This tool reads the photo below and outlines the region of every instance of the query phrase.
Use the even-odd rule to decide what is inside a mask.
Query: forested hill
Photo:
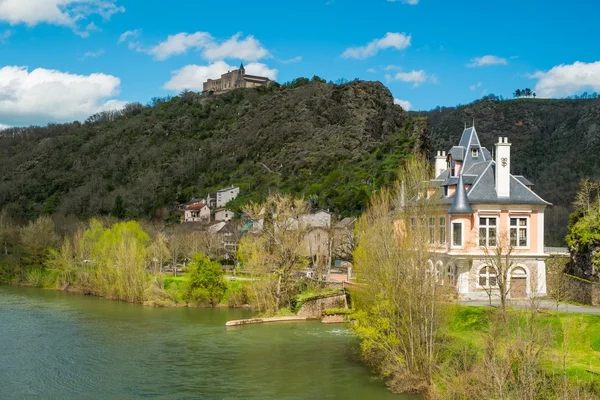
[[[372,190],[393,179],[401,159],[414,151],[427,150],[427,122],[422,119],[409,119],[400,106],[394,105],[391,93],[381,83],[356,81],[340,85],[328,84],[316,77],[312,80],[298,79],[286,85],[267,88],[237,90],[218,96],[202,96],[191,91],[170,99],[154,99],[150,105],[131,104],[122,112],[95,115],[85,122],[16,129],[0,132],[0,208],[6,208],[12,216],[25,219],[44,213],[64,213],[83,217],[111,213],[118,195],[122,198],[127,218],[166,216],[177,204],[232,184],[241,186],[242,196],[236,202],[240,204],[250,199],[259,200],[271,191],[282,191],[305,196],[317,207],[328,208],[342,215],[357,214],[366,204]]]
[[[498,136],[507,136],[512,144],[511,151],[512,170],[514,174],[522,174],[535,184],[534,189],[540,196],[555,205],[546,213],[546,230],[548,243],[556,245],[562,244],[570,211],[580,180],[585,177],[600,178],[600,99],[554,100],[530,99],[506,100],[502,101],[488,98],[468,105],[449,108],[440,108],[420,115],[428,117],[431,125],[432,150],[447,150],[458,141],[465,122],[470,126],[473,119],[482,144],[492,151]]]

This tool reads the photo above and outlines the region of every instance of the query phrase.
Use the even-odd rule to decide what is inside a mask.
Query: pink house
[[[472,299],[487,298],[487,293],[496,286],[496,272],[490,265],[490,254],[495,254],[496,247],[512,248],[509,276],[509,298],[521,298],[546,295],[546,274],[544,246],[544,210],[549,204],[532,191],[532,183],[522,176],[511,174],[511,145],[506,137],[500,137],[494,146],[495,160],[488,149],[481,145],[474,126],[464,130],[457,146],[453,146],[448,152],[437,152],[435,159],[435,178],[431,183],[442,192],[442,214],[429,220],[430,240],[433,254],[428,266],[447,282],[454,282],[461,298]]]

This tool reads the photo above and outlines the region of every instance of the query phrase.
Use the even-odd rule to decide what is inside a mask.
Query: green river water
[[[252,316],[248,310],[212,309],[159,309],[73,294],[35,289],[0,286],[0,399],[312,399],[406,399],[387,391],[382,382],[373,379],[356,355],[356,340],[344,325],[325,325],[318,322],[268,324],[229,328],[225,327],[225,321]]]

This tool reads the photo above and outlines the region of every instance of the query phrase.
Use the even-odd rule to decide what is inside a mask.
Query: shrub
[[[27,271],[26,280],[27,284],[36,287],[42,287],[44,283],[45,278],[45,274],[41,268],[32,268],[28,273]]]
[[[232,281],[228,283],[228,288],[224,299],[229,307],[239,307],[249,303],[249,295],[247,287],[245,284],[239,281]]]
[[[223,299],[227,286],[223,276],[223,272],[220,264],[209,259],[206,255],[198,253],[193,256],[192,260],[188,265],[188,277],[187,298],[188,302],[199,304],[209,304],[214,307]]]

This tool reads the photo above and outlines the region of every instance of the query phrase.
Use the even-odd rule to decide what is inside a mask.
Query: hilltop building
[[[544,209],[551,205],[532,191],[532,183],[522,176],[511,174],[511,145],[506,137],[500,137],[495,146],[495,160],[486,148],[481,145],[474,126],[464,130],[457,146],[453,146],[448,152],[437,152],[435,159],[435,174],[430,191],[439,193],[442,212],[428,221],[429,239],[433,255],[429,261],[429,268],[442,281],[454,283],[460,297],[473,299],[488,298],[488,292],[497,290],[497,274],[490,262],[490,254],[495,254],[496,245],[511,249],[508,285],[510,298],[523,298],[546,295],[546,275],[544,241]]]
[[[242,63],[239,68],[221,75],[221,78],[217,79],[209,79],[203,83],[203,92],[222,92],[232,90],[238,88],[250,88],[263,86],[267,86],[272,82],[269,78],[247,74]]]

